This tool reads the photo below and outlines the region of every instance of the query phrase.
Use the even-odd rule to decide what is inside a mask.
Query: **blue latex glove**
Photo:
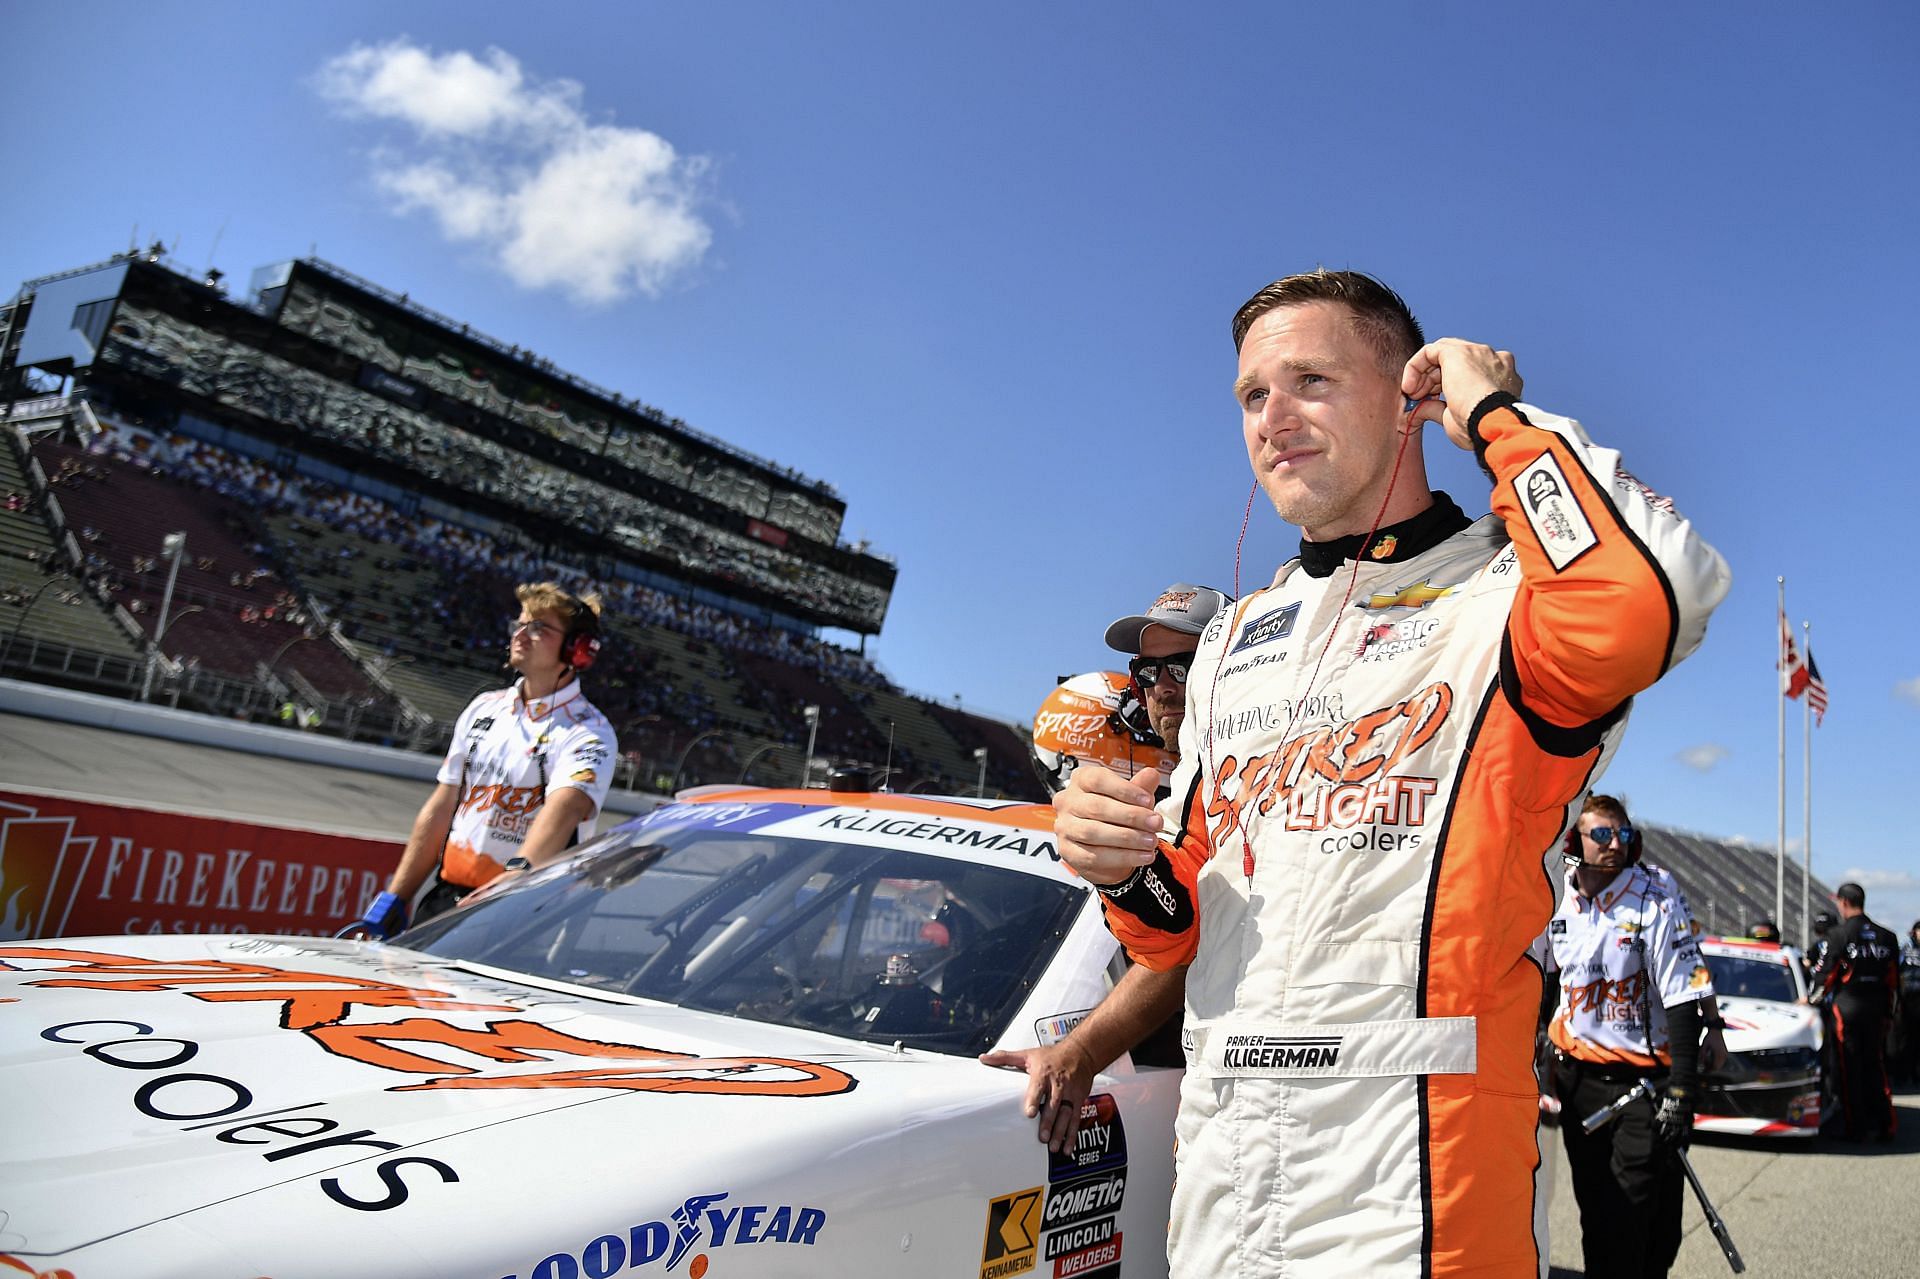
[[[409,922],[408,906],[404,899],[389,891],[382,891],[376,897],[358,924],[378,939],[385,940],[406,929]]]

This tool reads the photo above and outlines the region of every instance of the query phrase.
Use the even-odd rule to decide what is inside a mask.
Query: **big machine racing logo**
[[[1318,845],[1321,852],[1410,850],[1420,846],[1427,805],[1440,788],[1437,777],[1404,774],[1396,770],[1438,734],[1453,705],[1453,694],[1446,682],[1436,682],[1401,700],[1360,715],[1304,729],[1271,751],[1240,758],[1232,754],[1221,756],[1215,768],[1206,809],[1215,849],[1254,818],[1279,819],[1288,832],[1330,832]]]

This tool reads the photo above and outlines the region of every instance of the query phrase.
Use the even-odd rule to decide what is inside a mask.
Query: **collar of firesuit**
[[[1300,566],[1312,578],[1330,577],[1344,562],[1363,558],[1369,562],[1392,563],[1411,559],[1431,549],[1468,526],[1471,522],[1456,503],[1444,492],[1435,491],[1433,505],[1409,519],[1379,528],[1370,535],[1354,535],[1323,542],[1300,541]]]

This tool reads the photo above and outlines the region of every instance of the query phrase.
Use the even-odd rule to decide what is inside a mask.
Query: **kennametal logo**
[[[1259,1035],[1229,1035],[1223,1054],[1223,1064],[1231,1069],[1266,1070],[1329,1067],[1337,1065],[1341,1042],[1340,1036],[1299,1036],[1279,1037]]]

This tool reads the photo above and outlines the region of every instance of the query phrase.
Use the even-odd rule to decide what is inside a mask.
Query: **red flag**
[[[1806,690],[1809,680],[1809,673],[1801,658],[1783,610],[1780,615],[1781,631],[1781,660],[1779,668],[1782,672],[1782,691],[1787,698],[1796,699]]]
[[[1820,675],[1809,644],[1807,652],[1803,684],[1808,697],[1808,703],[1813,713],[1815,725],[1819,726],[1823,720],[1828,702],[1826,686]]]

